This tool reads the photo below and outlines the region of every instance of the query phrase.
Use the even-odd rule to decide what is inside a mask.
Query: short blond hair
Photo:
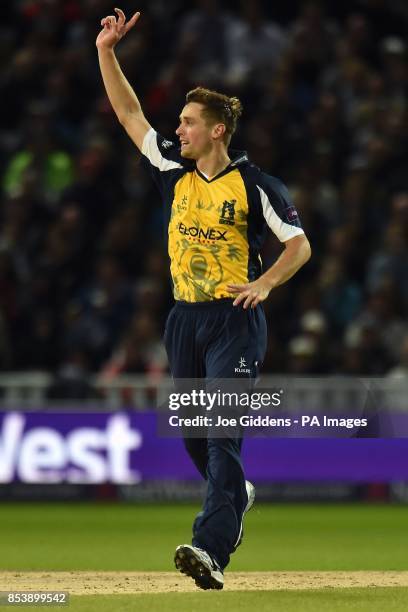
[[[195,102],[204,106],[202,113],[207,121],[223,123],[226,127],[225,140],[228,145],[232,136],[236,130],[237,122],[242,113],[243,108],[239,99],[235,97],[230,97],[224,94],[201,87],[197,87],[186,94],[186,103]]]

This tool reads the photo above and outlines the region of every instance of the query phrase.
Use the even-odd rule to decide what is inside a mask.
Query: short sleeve
[[[257,188],[259,192],[262,207],[263,215],[267,224],[281,242],[285,242],[293,237],[304,234],[297,211],[292,201],[287,188],[280,180],[264,173],[261,173],[259,182],[257,180]]]
[[[183,168],[183,161],[181,157],[179,149],[175,143],[169,140],[167,140],[151,128],[146,134],[142,146],[142,153],[150,163],[154,167],[161,172]]]
[[[163,196],[168,195],[168,191],[172,189],[178,178],[188,170],[188,161],[181,157],[180,150],[176,143],[166,139],[151,128],[146,134],[142,146],[142,153],[143,157],[150,167],[154,179],[159,189]]]

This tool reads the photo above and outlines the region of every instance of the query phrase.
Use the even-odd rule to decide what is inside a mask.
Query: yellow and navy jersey
[[[194,161],[182,158],[177,144],[162,137],[152,128],[144,138],[142,153],[148,161],[168,212],[168,247],[175,300],[190,302],[200,302],[233,296],[227,290],[227,284],[243,284],[254,280],[262,274],[262,265],[259,253],[268,226],[282,243],[303,233],[297,212],[286,188],[280,180],[266,174],[249,162],[246,153],[228,151],[232,161],[225,170],[210,180],[197,169]]]

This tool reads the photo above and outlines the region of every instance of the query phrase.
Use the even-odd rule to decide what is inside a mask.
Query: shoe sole
[[[211,570],[206,566],[195,556],[193,551],[187,547],[181,546],[177,548],[174,559],[176,568],[182,573],[194,579],[197,586],[204,590],[214,589],[219,590],[223,589],[223,584],[216,580],[211,574]]]

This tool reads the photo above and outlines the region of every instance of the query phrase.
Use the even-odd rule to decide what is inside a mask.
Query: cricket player
[[[236,379],[236,383],[250,385],[255,380],[266,351],[266,324],[262,303],[273,289],[290,279],[310,257],[311,249],[287,190],[281,181],[263,172],[249,161],[246,153],[230,150],[229,145],[242,109],[239,100],[199,87],[187,93],[185,106],[181,111],[175,140],[168,140],[156,132],[144,116],[139,100],[122,72],[114,52],[115,45],[134,27],[140,16],[137,11],[128,22],[122,10],[115,8],[116,16],[108,16],[101,20],[102,29],[96,40],[101,71],[107,94],[119,121],[149,164],[168,214],[168,248],[175,303],[167,320],[164,339],[173,379]],[[185,438],[184,443],[195,465],[208,484],[204,506],[194,522],[192,544],[178,545],[175,555],[176,568],[189,576],[203,589],[223,589],[223,571],[242,538],[242,520],[254,501],[254,486],[245,479],[241,458],[241,436],[214,437],[209,434],[206,438]],[[281,255],[269,269],[263,271],[259,252],[268,227],[284,245]]]

